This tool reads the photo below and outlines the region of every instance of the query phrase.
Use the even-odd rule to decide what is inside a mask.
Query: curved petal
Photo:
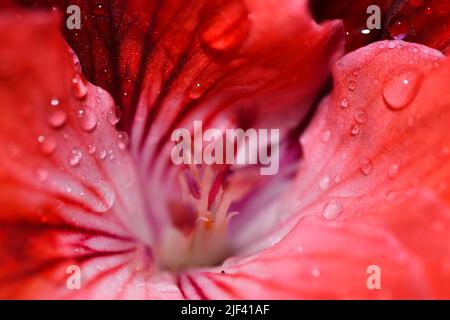
[[[304,154],[295,186],[284,201],[288,204],[283,212],[293,208],[302,217],[290,234],[273,247],[254,257],[224,266],[225,274],[200,273],[194,275],[194,283],[203,283],[204,295],[210,297],[254,297],[259,294],[264,298],[450,298],[449,276],[450,252],[448,247],[450,230],[450,198],[449,133],[447,129],[450,118],[450,62],[438,51],[419,45],[398,41],[376,43],[348,55],[338,62],[334,71],[335,86],[331,95],[322,102],[312,122],[301,138]],[[367,269],[371,264],[382,268],[382,290],[370,290],[366,287]]]
[[[139,272],[138,266],[148,254],[142,249],[152,241],[148,218],[145,214],[139,192],[130,192],[130,187],[139,190],[139,183],[133,162],[126,151],[126,142],[123,135],[113,127],[115,107],[111,97],[103,90],[85,82],[77,69],[78,63],[58,32],[59,20],[46,14],[33,15],[13,12],[0,15],[0,35],[2,42],[0,49],[0,237],[0,298],[15,298],[95,297],[102,298],[121,296],[150,297],[161,291],[161,296],[176,296],[177,292],[170,279],[162,279],[160,284],[137,285],[153,275]],[[66,286],[67,268],[72,265],[81,267],[83,291],[69,290]]]

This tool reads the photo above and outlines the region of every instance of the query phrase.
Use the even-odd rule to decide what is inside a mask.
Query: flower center
[[[185,206],[182,210],[176,210],[173,218],[185,217],[180,221],[175,220],[171,226],[167,227],[158,246],[155,250],[158,266],[164,269],[175,271],[190,267],[213,266],[223,261],[227,254],[226,239],[229,221],[237,212],[228,213],[232,199],[224,190],[222,184],[222,175],[210,165],[199,167],[195,165],[190,165],[189,169],[179,176],[179,182],[181,190],[182,201]],[[193,214],[192,219],[189,219],[189,213]]]

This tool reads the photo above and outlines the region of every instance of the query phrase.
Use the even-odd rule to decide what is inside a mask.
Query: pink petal
[[[110,109],[115,107],[111,98],[105,91],[85,82],[81,77],[73,56],[59,34],[57,18],[44,14],[29,15],[25,14],[7,13],[0,16],[0,35],[3,44],[0,48],[0,113],[0,237],[2,244],[0,248],[0,298],[19,298],[86,297],[96,298],[131,297],[177,297],[177,291],[170,278],[158,275],[160,281],[157,285],[144,281],[153,276],[152,268],[145,275],[137,268],[147,255],[142,246],[152,241],[148,218],[144,213],[143,202],[138,192],[129,192],[140,187],[132,161],[125,149],[124,141],[111,123]],[[82,271],[82,291],[70,290],[66,287],[67,269],[71,265],[78,265]],[[152,259],[148,257],[148,264],[152,266]]]

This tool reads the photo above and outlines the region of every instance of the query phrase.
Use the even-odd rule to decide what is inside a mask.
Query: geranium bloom
[[[110,1],[98,2],[72,1],[81,8],[81,29],[66,29],[64,1],[6,1],[0,5],[0,298],[194,299],[450,298],[450,130],[450,63],[446,57],[450,41],[448,25],[449,0],[382,1],[339,1],[328,7],[321,1],[293,0],[218,0]],[[175,143],[170,138],[176,128],[192,130],[194,121],[201,121],[207,129],[279,129],[280,142],[269,147],[280,151],[279,173],[263,177],[259,165],[175,165],[170,157]],[[368,16],[365,9],[372,4],[380,5],[384,30],[360,34]],[[70,287],[71,276],[80,271],[79,287]],[[379,271],[376,287],[370,287],[371,270]]]

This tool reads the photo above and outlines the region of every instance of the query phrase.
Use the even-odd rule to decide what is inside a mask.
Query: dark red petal
[[[450,25],[448,22],[450,19],[450,0],[402,0],[391,13],[386,22],[385,31],[385,39],[391,39],[400,37],[406,41],[420,43],[445,52],[449,50],[450,46]]]
[[[130,188],[139,189],[134,164],[122,145],[115,128],[111,123],[110,109],[114,107],[112,99],[105,91],[86,82],[81,77],[73,56],[58,31],[59,20],[46,14],[27,15],[23,13],[12,12],[0,15],[0,36],[2,43],[0,50],[0,266],[0,298],[36,298],[87,297],[108,298],[127,296],[144,298],[154,296],[164,288],[158,297],[176,295],[177,291],[170,279],[161,279],[158,289],[150,283],[140,286],[150,274],[143,274],[136,269],[147,254],[142,248],[151,241],[152,233],[138,192],[130,192]],[[66,287],[67,269],[71,265],[78,265],[82,272],[82,291],[71,291]]]
[[[382,38],[383,34],[382,30],[373,29],[367,34],[361,32],[362,30],[367,29],[367,21],[370,16],[367,12],[367,8],[372,5],[380,6],[381,20],[383,27],[387,15],[390,11],[396,1],[397,0],[341,0],[333,1],[332,5],[329,1],[315,0],[311,0],[311,6],[314,14],[319,22],[334,19],[342,19],[344,22],[346,34],[346,42],[347,52],[350,52],[367,44]]]

